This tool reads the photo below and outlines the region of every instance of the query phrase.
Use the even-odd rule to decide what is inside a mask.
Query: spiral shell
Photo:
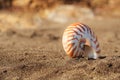
[[[97,38],[94,33],[91,29],[91,28],[84,24],[80,23],[74,23],[67,27],[68,28],[64,30],[66,31],[64,31],[62,41],[63,47],[65,51],[69,56],[73,58],[83,56],[81,55],[86,55],[90,58],[92,58],[96,59],[97,57],[97,53],[100,53],[100,49],[99,44]]]

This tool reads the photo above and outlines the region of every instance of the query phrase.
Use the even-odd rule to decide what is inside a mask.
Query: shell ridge
[[[63,36],[66,36],[64,37],[63,38],[63,45],[64,49],[68,55],[70,55],[72,57],[76,57],[84,53],[84,51],[82,45],[85,45],[87,40],[88,41],[89,41],[90,44],[88,45],[91,46],[96,52],[100,52],[99,41],[98,43],[97,37],[94,33],[89,26],[79,23],[74,23],[76,24],[73,24],[67,27],[67,28],[64,32]],[[84,40],[85,39],[85,41],[81,41]]]

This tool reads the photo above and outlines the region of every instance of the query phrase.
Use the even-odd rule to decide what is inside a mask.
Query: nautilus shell
[[[62,42],[64,50],[65,50],[66,54],[73,58],[79,57],[82,56],[88,56],[86,57],[91,58],[96,59],[98,57],[98,53],[100,53],[100,49],[99,44],[97,38],[94,33],[91,29],[91,28],[84,24],[80,23],[76,23],[72,24],[66,28],[63,34]]]

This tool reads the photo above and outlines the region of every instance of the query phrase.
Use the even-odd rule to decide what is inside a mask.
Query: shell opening
[[[81,43],[79,44],[81,49],[84,50],[85,46],[85,45],[91,47],[90,41],[88,39],[82,38],[82,40],[81,38],[79,42]]]

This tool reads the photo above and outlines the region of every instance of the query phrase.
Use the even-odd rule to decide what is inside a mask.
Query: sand
[[[114,19],[110,18],[112,19],[104,19],[96,20],[84,21],[82,22],[90,26],[96,34],[100,43],[101,51],[100,55],[102,56],[102,57],[96,60],[88,60],[87,58],[73,59],[69,58],[64,51],[62,45],[61,41],[62,37],[62,34],[64,30],[70,23],[47,23],[46,21],[46,24],[41,26],[37,29],[33,30],[19,30],[11,29],[5,32],[0,32],[0,80],[120,80],[120,19]]]

